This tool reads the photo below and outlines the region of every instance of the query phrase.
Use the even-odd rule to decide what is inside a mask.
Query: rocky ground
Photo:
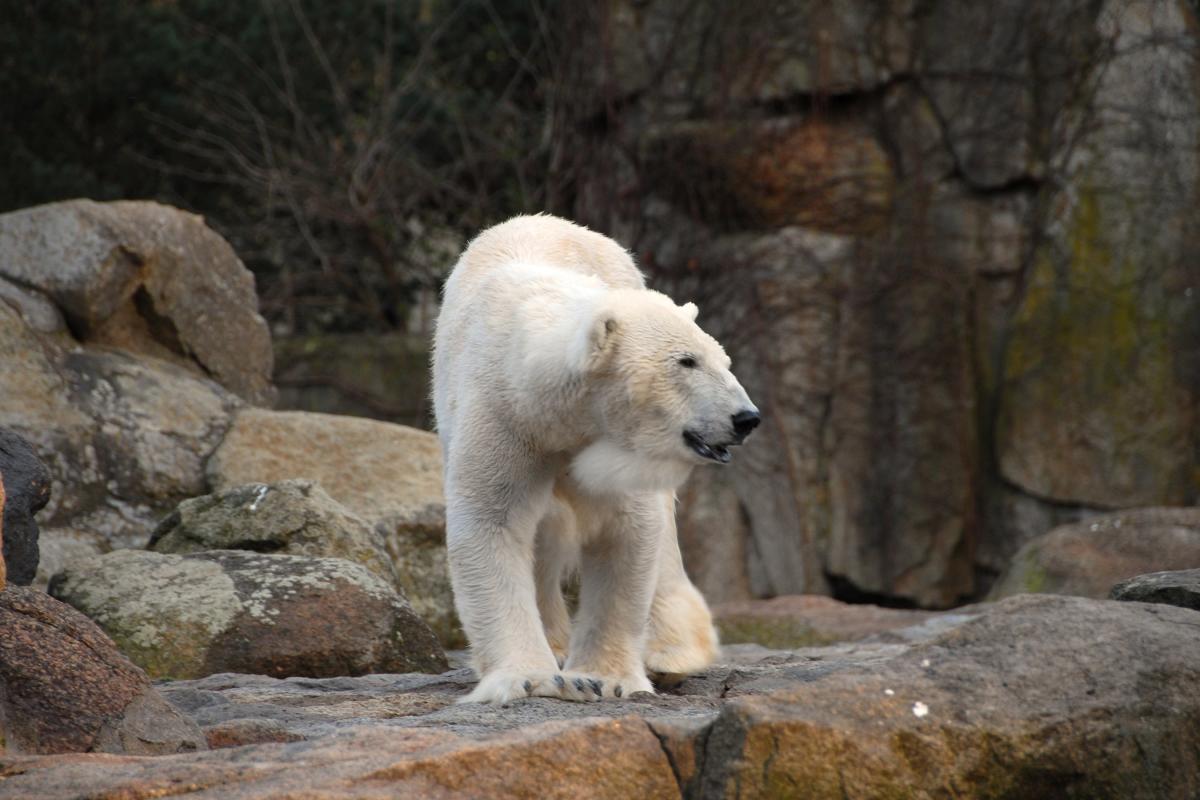
[[[1190,798],[1200,786],[1200,613],[1172,606],[1025,595],[859,643],[781,651],[749,645],[729,647],[721,664],[660,694],[581,705],[533,697],[502,708],[455,703],[471,686],[470,671],[316,679],[224,674],[158,685],[163,696],[198,724],[211,750],[154,757],[89,754],[0,757],[0,797],[15,799],[93,797],[453,797],[1065,797]]]

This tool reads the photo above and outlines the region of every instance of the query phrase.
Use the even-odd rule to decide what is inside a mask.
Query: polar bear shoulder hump
[[[543,264],[593,276],[612,288],[645,288],[645,281],[628,252],[610,238],[558,217],[542,214],[516,217],[486,230],[470,243],[456,270],[469,281],[478,280],[484,273],[514,262]]]

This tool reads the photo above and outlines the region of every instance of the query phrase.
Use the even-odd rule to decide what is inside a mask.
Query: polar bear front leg
[[[448,469],[447,514],[447,546],[456,607],[468,638],[480,684],[460,702],[504,703],[527,696],[545,696],[577,701],[596,701],[602,696],[595,677],[561,671],[547,641],[538,612],[533,571],[533,540],[537,521],[549,497],[548,481],[543,485],[497,472],[490,450],[488,458],[467,463],[468,469]],[[533,469],[515,474],[537,474]]]
[[[616,512],[606,513],[603,521],[585,536],[581,550],[580,603],[572,636],[567,669],[601,676],[604,697],[624,697],[636,692],[654,692],[646,674],[642,655],[646,634],[646,625],[654,589],[661,536],[658,529],[663,523],[660,504],[650,494],[620,498]]]

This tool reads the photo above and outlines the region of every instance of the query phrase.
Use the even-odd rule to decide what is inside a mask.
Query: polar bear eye
[[[691,369],[697,367],[697,360],[692,356],[683,356],[678,359],[677,362],[682,367]]]

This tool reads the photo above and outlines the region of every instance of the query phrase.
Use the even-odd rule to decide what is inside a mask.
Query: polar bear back
[[[563,219],[547,215],[519,216],[486,230],[471,242],[454,271],[459,290],[470,291],[470,285],[485,279],[486,274],[498,267],[516,262],[543,265],[567,269],[595,277],[611,288],[645,289],[644,277],[634,264],[629,254],[610,238]]]

